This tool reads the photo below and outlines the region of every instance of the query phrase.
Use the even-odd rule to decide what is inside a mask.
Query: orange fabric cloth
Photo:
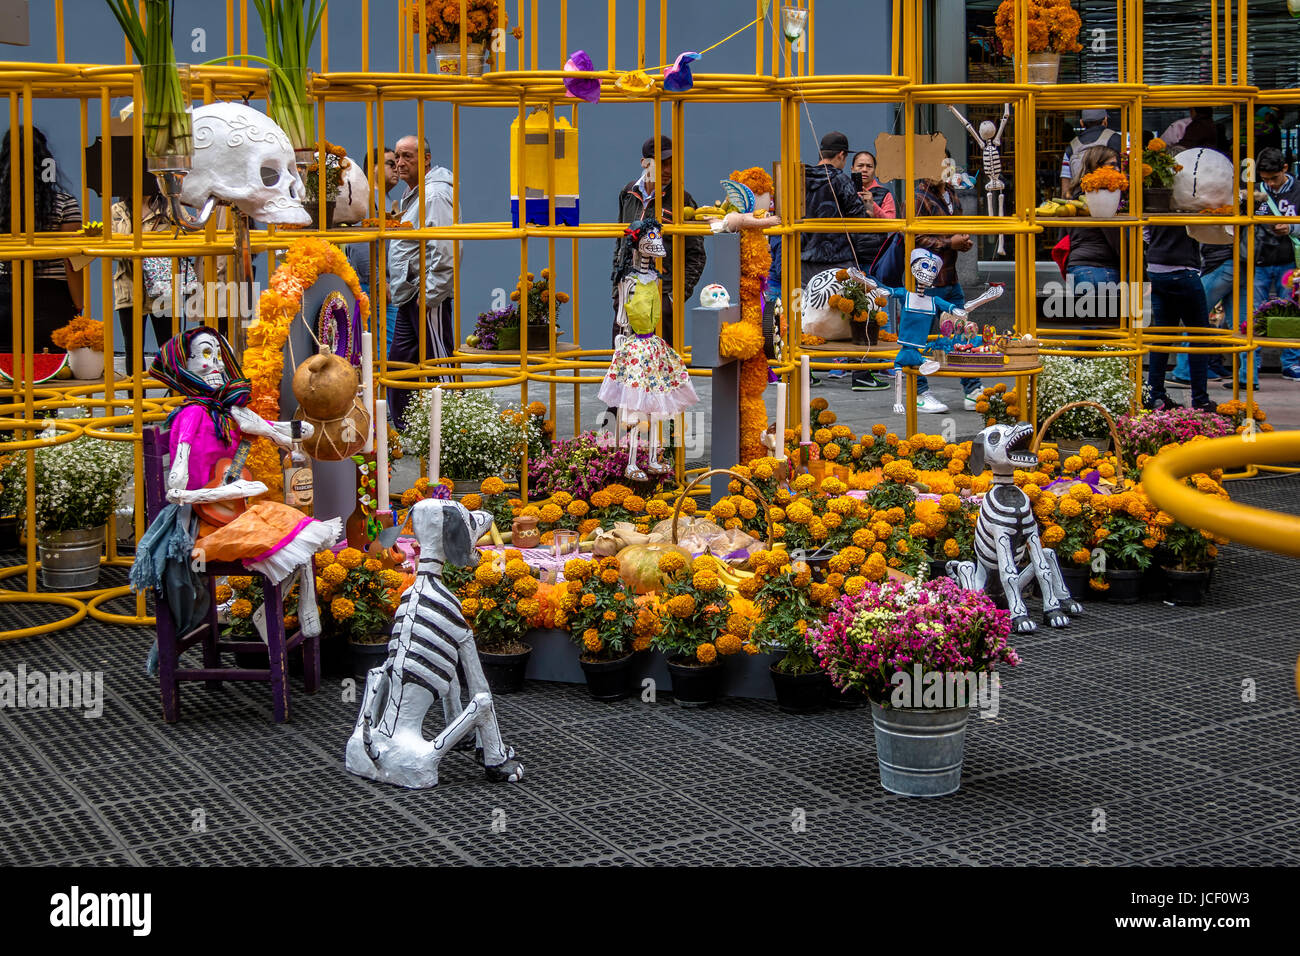
[[[245,560],[255,559],[293,535],[294,530],[308,515],[284,503],[275,501],[259,501],[230,523],[195,541],[194,552],[210,562]]]

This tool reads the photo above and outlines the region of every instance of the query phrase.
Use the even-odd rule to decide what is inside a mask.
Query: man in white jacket
[[[454,252],[454,240],[445,239],[429,241],[399,240],[391,242],[387,267],[389,298],[399,307],[389,359],[393,362],[419,362],[420,269],[420,248],[425,247],[424,279],[425,305],[423,310],[427,325],[426,358],[449,357],[455,349],[452,303]],[[412,135],[396,142],[397,173],[407,187],[399,203],[398,212],[402,220],[417,228],[453,225],[453,200],[452,175],[446,168],[433,165],[427,141],[423,145]],[[394,423],[400,428],[411,391],[392,389],[389,406]],[[417,188],[422,179],[425,208],[423,226],[419,221],[420,194]]]

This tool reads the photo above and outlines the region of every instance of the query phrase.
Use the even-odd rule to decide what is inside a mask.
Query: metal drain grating
[[[563,816],[553,815],[507,823],[505,829],[499,832],[492,832],[488,824],[472,831],[448,837],[446,842],[479,864],[493,866],[516,865],[571,865],[587,859],[612,855],[616,849]]]
[[[658,846],[632,851],[630,855],[640,863],[650,866],[790,866],[803,864],[803,860],[744,830],[733,829],[710,833],[685,836]]]
[[[103,805],[97,809],[103,819],[119,834],[126,845],[136,847],[188,837],[197,832],[212,833],[254,823],[253,819],[224,793],[212,788],[182,793],[173,793]]]
[[[135,850],[136,855],[145,866],[279,866],[301,864],[301,858],[282,844],[267,830],[258,824],[160,844]]]
[[[75,855],[93,854],[101,851],[122,849],[118,842],[88,810],[78,810],[68,813],[48,816],[0,827],[0,864],[24,866],[47,862]]]
[[[921,841],[906,831],[883,820],[846,807],[816,812],[809,812],[798,822],[803,828],[796,831],[796,821],[787,815],[786,819],[748,827],[752,831],[791,856],[817,866],[860,865],[885,850],[895,853],[915,849]]]

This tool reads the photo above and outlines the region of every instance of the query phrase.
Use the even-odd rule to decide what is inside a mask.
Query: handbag
[[[904,272],[904,235],[901,231],[890,234],[881,247],[867,272],[882,285],[895,288],[903,286]]]

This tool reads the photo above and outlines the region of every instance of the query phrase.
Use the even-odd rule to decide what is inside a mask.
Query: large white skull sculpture
[[[368,202],[369,184],[359,163],[349,160],[347,168],[342,171],[340,186],[332,220],[332,225],[343,225],[361,222],[368,214]],[[382,214],[383,210],[379,209],[376,214]]]
[[[280,127],[264,114],[238,103],[220,102],[193,108],[193,137],[195,147],[191,170],[185,178],[181,198],[186,205],[200,208],[210,195],[236,206],[239,210],[258,222],[280,225],[309,225],[311,220],[302,204],[307,192],[297,170],[290,140]]]

